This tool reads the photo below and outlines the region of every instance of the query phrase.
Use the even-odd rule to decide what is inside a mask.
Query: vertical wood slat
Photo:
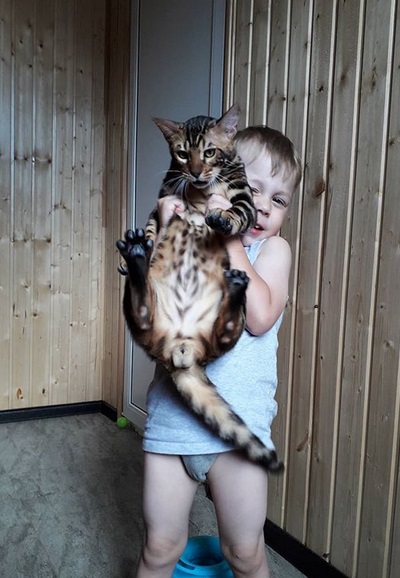
[[[270,59],[270,38],[271,34],[270,25],[270,21],[271,1],[255,0],[254,5],[252,18],[253,24],[252,47],[252,56],[251,60],[253,64],[250,73],[250,89],[251,104],[250,109],[252,116],[248,118],[248,124],[265,124],[267,111],[267,102],[266,95],[268,92],[267,86],[268,80],[268,67]]]
[[[393,445],[388,510],[385,541],[387,561],[385,565],[386,576],[395,577],[400,565],[400,500],[400,414],[400,365],[398,353],[400,346],[399,324],[396,316],[390,314],[390,304],[396,303],[400,292],[399,236],[400,206],[398,195],[400,178],[400,92],[400,75],[394,73],[391,89],[391,104],[388,141],[386,180],[385,186],[386,194],[383,216],[381,250],[381,258],[382,262],[380,275],[384,282],[380,283],[380,288],[377,295],[377,324],[382,326],[380,345],[375,353],[376,367],[383,367],[387,365],[392,368],[393,384],[387,383],[387,387],[394,387],[397,392],[393,410]],[[400,71],[400,34],[399,17],[397,12],[392,71]],[[399,7],[397,2],[397,11]]]
[[[11,402],[11,408],[29,407],[31,402],[32,320],[32,276],[33,272],[32,261],[32,175],[33,107],[33,37],[34,5],[27,0],[14,4],[14,17],[13,40],[15,59],[14,98],[14,107],[11,113],[14,118],[14,180],[14,214],[12,235],[13,278],[12,292],[13,298],[12,348],[12,368],[13,382]]]
[[[311,57],[310,100],[309,107],[312,112],[308,119],[306,131],[308,136],[304,160],[305,167],[304,178],[304,187],[305,193],[301,220],[300,241],[301,252],[298,276],[299,282],[296,300],[296,330],[294,340],[296,347],[294,357],[293,398],[297,400],[293,405],[292,414],[289,418],[292,430],[292,453],[290,457],[290,483],[288,495],[288,526],[296,522],[298,506],[304,501],[305,510],[312,499],[310,495],[310,478],[311,456],[314,416],[313,410],[316,381],[316,359],[319,330],[324,226],[326,218],[326,191],[328,156],[326,145],[330,127],[332,82],[330,65],[334,48],[334,31],[330,36],[326,32],[335,17],[335,2],[329,10],[319,2],[315,2],[312,15]],[[305,517],[297,522],[297,531],[300,539],[306,539],[309,520]]]
[[[71,331],[70,386],[69,393],[73,399],[83,402],[86,398],[86,381],[88,322],[89,297],[88,293],[89,281],[89,268],[90,264],[88,251],[89,239],[89,230],[87,218],[89,214],[90,182],[90,145],[91,123],[92,87],[92,61],[93,57],[91,39],[93,32],[93,21],[91,17],[92,7],[89,2],[77,2],[75,6],[75,37],[79,43],[75,52],[74,73],[74,152],[72,206],[72,270]]]
[[[239,104],[241,112],[240,119],[240,127],[242,128],[248,125],[249,121],[249,106],[248,99],[250,83],[252,62],[251,59],[251,52],[253,25],[253,1],[248,2],[237,2],[235,27],[236,31],[235,37],[237,44],[235,48],[235,72],[234,95],[234,102]]]
[[[304,389],[302,398],[296,393],[297,387],[296,365],[298,354],[293,347],[296,339],[298,299],[298,282],[300,270],[300,239],[302,227],[302,217],[304,210],[304,184],[301,184],[294,197],[290,217],[285,224],[284,233],[292,248],[293,257],[291,294],[293,303],[291,314],[289,365],[290,369],[288,386],[292,399],[297,401],[295,406],[292,402],[289,406],[291,413],[287,415],[288,445],[288,473],[285,482],[285,526],[299,541],[303,539],[305,520],[304,515],[300,516],[298,510],[294,516],[291,507],[307,498],[308,482],[308,453],[300,451],[293,452],[293,440],[295,439],[296,448],[307,447],[307,429],[309,419],[299,422],[305,415],[309,417],[311,413],[309,408],[312,397],[308,397]],[[292,2],[289,12],[291,25],[288,35],[287,51],[288,69],[287,97],[285,121],[287,128],[285,132],[294,143],[301,156],[305,155],[305,137],[307,129],[305,122],[305,115],[308,104],[309,83],[308,76],[311,40],[310,24],[312,15],[313,3],[306,0],[301,2]],[[301,473],[300,464],[292,463],[297,459],[303,459],[304,468]],[[300,478],[300,484],[296,485]]]
[[[280,2],[273,2],[271,9],[271,45],[269,55],[270,55],[268,88],[269,92],[266,96],[267,105],[266,118],[266,123],[270,126],[285,132],[286,122],[286,111],[288,95],[288,77],[289,61],[290,39],[290,27],[288,24],[291,19],[291,0],[287,0]]]
[[[385,364],[380,364],[386,349],[387,337],[386,331],[382,332],[382,325],[375,325],[377,309],[376,297],[379,286],[378,282],[383,203],[385,202],[385,188],[389,98],[392,50],[394,27],[388,26],[395,13],[392,9],[393,1],[380,4],[367,4],[365,28],[365,44],[363,64],[363,80],[361,96],[360,135],[359,156],[364,170],[359,170],[362,188],[370,193],[368,201],[362,196],[363,208],[361,215],[364,235],[371,231],[370,251],[367,243],[360,243],[359,260],[370,263],[371,289],[370,307],[368,318],[369,325],[367,354],[370,401],[367,427],[364,489],[364,496],[374,495],[376,499],[370,504],[363,498],[361,507],[359,559],[356,572],[370,576],[383,574],[385,558],[386,521],[389,499],[388,495],[391,463],[391,455],[381,451],[381,447],[392,447],[396,393],[394,387],[397,371],[390,354],[385,357]],[[375,139],[367,147],[364,143],[365,138]],[[387,316],[378,319],[386,324]],[[399,347],[398,343],[395,351],[398,359]],[[370,202],[372,210],[366,214]],[[381,395],[381,386],[385,391],[385,395]]]
[[[335,70],[335,86],[333,118],[333,131],[331,139],[331,156],[330,187],[332,191],[343,191],[343,196],[347,198],[347,209],[345,233],[346,243],[345,257],[343,265],[342,299],[341,316],[343,320],[347,314],[346,307],[356,315],[354,308],[347,295],[348,273],[350,257],[349,250],[354,199],[355,162],[358,125],[360,69],[362,47],[364,12],[363,3],[358,6],[354,4],[345,5],[340,2],[338,10],[337,43]],[[334,510],[336,514],[331,523],[332,529],[330,560],[350,576],[352,569],[354,543],[356,539],[356,525],[357,491],[359,476],[359,462],[355,459],[357,443],[361,444],[362,418],[362,401],[359,388],[355,388],[350,385],[356,381],[348,375],[350,388],[346,384],[346,369],[341,376],[341,367],[337,366],[337,378],[342,380],[342,385],[339,416],[341,417],[339,426]],[[341,356],[345,361],[344,367],[354,371],[355,364],[347,364],[349,349],[340,344],[342,348]],[[349,327],[358,328],[357,321],[349,324],[346,319],[346,327],[341,330],[347,332]],[[349,38],[349,29],[358,31]],[[345,158],[351,159],[349,163],[341,166]],[[352,67],[352,62],[360,63],[356,68]]]
[[[92,80],[93,84],[93,94],[91,108],[91,121],[90,168],[90,187],[89,210],[90,219],[89,232],[89,245],[90,263],[89,286],[88,341],[88,361],[86,369],[86,377],[87,389],[93,399],[103,399],[102,383],[98,376],[102,366],[103,349],[104,345],[104,323],[98,323],[98,318],[102,319],[104,312],[104,236],[103,207],[105,203],[104,193],[105,185],[105,97],[105,69],[106,7],[104,2],[93,14],[94,32],[92,40],[93,70]]]
[[[53,90],[52,79],[54,44],[54,7],[35,2],[33,46],[34,53],[33,66],[34,81],[33,86],[34,118],[32,164],[33,168],[32,192],[33,206],[33,246],[32,337],[32,392],[30,404],[36,406],[48,404],[49,398],[48,378],[50,367],[50,329],[49,320],[51,316],[51,248],[52,236],[50,215],[52,211],[52,140],[48,135],[53,133]]]
[[[51,362],[52,366],[50,400],[51,404],[67,403],[70,398],[66,385],[70,380],[70,318],[71,284],[72,279],[70,262],[71,249],[73,168],[74,118],[74,37],[75,3],[67,4],[61,0],[55,2],[55,39],[53,81],[54,89],[54,137],[53,147],[55,164],[52,216],[53,237],[52,242],[52,298],[53,302],[51,323],[52,333],[52,345]]]
[[[268,85],[269,92],[265,98],[267,104],[266,117],[266,122],[269,126],[281,130],[286,123],[287,96],[288,86],[289,36],[287,25],[291,11],[290,2],[273,2],[270,11],[271,18],[270,61],[268,65]],[[281,327],[279,337],[278,364],[281,369],[278,374],[278,388],[276,399],[280,409],[272,425],[272,433],[279,455],[288,465],[289,449],[291,404],[292,400],[293,372],[292,344],[294,333],[293,283],[296,276],[296,262],[295,260],[290,283],[289,297],[284,316],[285,321]],[[280,526],[285,527],[286,507],[286,496],[289,470],[287,466],[283,475],[270,480],[268,490],[268,510],[270,519]],[[295,217],[296,209],[290,211],[289,220]]]
[[[309,528],[307,542],[311,548],[329,560],[331,535],[333,494],[337,446],[338,411],[341,392],[341,355],[345,305],[344,300],[344,282],[346,278],[347,260],[346,256],[349,249],[349,233],[346,218],[343,218],[343,207],[346,206],[335,187],[335,175],[331,171],[337,166],[339,172],[345,163],[343,143],[338,141],[338,150],[333,143],[331,150],[331,161],[328,176],[328,189],[331,198],[328,202],[330,206],[326,231],[324,264],[321,293],[321,318],[317,367],[317,385],[315,401],[313,409],[314,415],[312,466],[310,484],[310,498],[308,518]],[[352,134],[347,130],[347,141]],[[337,154],[337,160],[334,159],[333,154]],[[339,42],[336,47],[340,50]],[[347,180],[344,187],[349,185]]]
[[[298,260],[298,276],[293,275],[293,295],[280,334],[278,403],[281,410],[273,425],[273,434],[279,450],[287,444],[285,477],[270,480],[268,515],[348,576],[368,578],[396,578],[400,561],[397,545],[400,539],[399,446],[400,423],[398,298],[400,281],[398,270],[400,215],[398,210],[399,152],[399,104],[400,20],[398,0],[325,3],[313,0],[309,3],[254,1],[252,13],[236,0],[236,31],[253,28],[250,83],[247,89],[243,80],[243,58],[234,59],[244,52],[237,39],[232,48],[232,74],[227,78],[238,100],[244,103],[250,120],[260,119],[263,100],[260,87],[264,85],[267,123],[288,133],[305,158],[304,203],[296,206],[284,230]],[[305,34],[300,31],[313,12],[311,60],[302,57]],[[258,39],[260,30],[271,30],[269,62],[263,62],[267,39]],[[297,449],[310,452],[302,470],[299,466]],[[300,487],[306,499],[294,497]],[[306,315],[314,303],[321,307]],[[301,430],[309,432],[301,439]]]
[[[0,203],[0,261],[1,265],[0,282],[0,318],[1,322],[0,343],[0,361],[3,387],[0,388],[0,407],[9,407],[11,396],[11,352],[10,348],[11,338],[12,292],[11,284],[12,280],[11,235],[11,228],[13,208],[12,173],[13,160],[12,119],[10,112],[13,108],[12,82],[13,78],[12,33],[13,19],[12,0],[3,1],[0,22],[0,76],[1,80],[0,85],[0,182],[1,186]]]

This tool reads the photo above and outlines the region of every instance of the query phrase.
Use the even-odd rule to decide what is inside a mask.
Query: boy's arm
[[[269,330],[275,323],[281,314],[287,301],[290,270],[291,264],[291,252],[288,243],[281,237],[275,236],[265,240],[253,267],[248,259],[246,252],[239,238],[227,239],[227,247],[229,254],[232,268],[245,271],[250,279],[246,294],[247,299],[246,314],[246,327],[253,335],[259,335]]]
[[[246,309],[246,327],[253,335],[260,335],[271,329],[283,311],[287,301],[290,270],[291,266],[291,252],[289,244],[282,237],[274,236],[267,239],[261,247],[260,252],[253,266],[250,262],[240,239],[240,237],[227,237],[226,244],[230,259],[230,268],[245,271],[250,280],[246,293],[247,300]],[[230,203],[227,199],[215,193],[209,200],[208,205],[211,209],[215,206],[229,207]]]
[[[166,230],[168,223],[174,214],[184,211],[185,207],[184,202],[173,195],[169,195],[158,199],[157,203],[157,207],[159,219],[160,227],[156,240],[156,244],[160,241],[164,234]]]

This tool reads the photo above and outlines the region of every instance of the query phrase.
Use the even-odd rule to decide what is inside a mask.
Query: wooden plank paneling
[[[13,0],[1,3],[0,76],[1,97],[0,144],[1,195],[0,242],[2,269],[0,300],[2,331],[0,354],[2,377],[0,384],[0,409],[23,408],[52,404],[102,399],[104,267],[103,216],[105,115],[104,111],[105,27],[106,1],[85,0],[78,2]]]
[[[235,1],[235,30],[246,30],[246,24],[253,32],[249,85],[243,82],[243,46],[231,35],[231,66],[227,66],[227,84],[248,112],[250,122],[265,117],[269,125],[283,130],[294,142],[306,163],[303,182],[283,233],[293,246],[294,262],[290,300],[280,334],[278,416],[273,425],[273,435],[288,467],[283,478],[270,480],[268,516],[350,578],[394,578],[398,575],[400,526],[399,471],[400,432],[399,295],[399,186],[400,18],[398,0],[321,2],[263,1],[251,3]]]

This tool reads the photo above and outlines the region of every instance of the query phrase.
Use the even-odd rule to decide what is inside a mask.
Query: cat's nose
[[[196,179],[198,179],[200,176],[202,171],[197,169],[193,169],[190,171],[192,176]]]

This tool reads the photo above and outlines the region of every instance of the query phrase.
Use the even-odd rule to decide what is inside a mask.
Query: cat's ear
[[[231,140],[235,137],[237,130],[237,125],[239,118],[240,110],[238,105],[234,104],[228,111],[224,113],[222,117],[217,121],[215,128],[219,131],[224,134]]]
[[[156,124],[163,134],[167,141],[170,141],[172,137],[180,131],[181,127],[181,123],[169,120],[158,118],[153,117],[152,121]]]

